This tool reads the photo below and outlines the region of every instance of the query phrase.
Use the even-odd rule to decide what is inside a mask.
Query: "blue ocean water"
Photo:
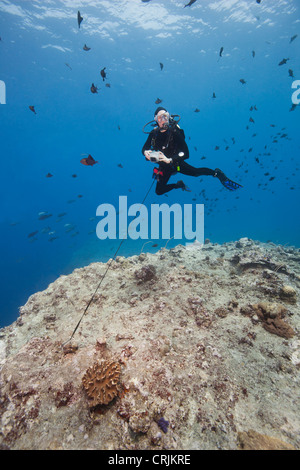
[[[192,192],[173,191],[164,196],[156,196],[153,186],[145,203],[149,208],[152,203],[205,203],[205,237],[220,244],[243,237],[300,247],[299,122],[299,107],[292,104],[292,83],[300,79],[300,16],[298,0],[246,0],[199,0],[186,8],[187,0],[89,0],[74,2],[67,0],[19,1],[0,0],[0,103],[5,85],[5,104],[0,105],[1,199],[0,227],[1,239],[0,328],[17,320],[19,307],[35,292],[44,289],[59,276],[94,261],[106,261],[113,256],[120,240],[99,240],[96,235],[98,204],[111,203],[117,208],[119,195],[128,195],[128,205],[141,202],[152,183],[153,164],[145,161],[141,149],[147,137],[142,131],[144,125],[153,119],[157,98],[173,114],[179,114],[190,151],[189,164],[196,166],[219,167],[232,179],[242,184],[243,188],[234,193],[226,190],[215,177],[182,177]],[[139,254],[145,241],[127,239],[118,255]],[[156,251],[167,242],[160,238],[145,246],[144,251]],[[100,163],[85,167],[80,160],[89,154]],[[107,76],[104,82],[99,71],[105,67]],[[185,242],[171,239],[167,247]],[[83,19],[79,29],[77,20],[78,9]],[[92,82],[98,87],[98,93],[91,93]],[[40,221],[41,213],[52,216]],[[280,66],[282,59],[289,60]],[[36,114],[28,107],[34,106]]]

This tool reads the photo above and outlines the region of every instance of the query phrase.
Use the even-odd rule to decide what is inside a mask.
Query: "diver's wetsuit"
[[[156,194],[161,195],[172,190],[173,189],[181,187],[177,183],[171,184],[167,184],[170,177],[178,172],[190,176],[215,175],[215,170],[203,167],[204,168],[195,168],[184,161],[189,158],[189,150],[185,140],[184,131],[174,124],[173,128],[168,128],[166,132],[162,132],[157,128],[153,129],[150,133],[142,149],[143,156],[146,150],[150,150],[161,151],[168,158],[172,158],[173,163],[159,162],[159,171],[163,173],[159,175],[156,187]],[[177,155],[181,152],[185,154],[181,157]]]

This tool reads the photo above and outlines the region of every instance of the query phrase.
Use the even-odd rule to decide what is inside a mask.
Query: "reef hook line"
[[[63,347],[69,342],[72,340],[83,318],[86,314],[88,310],[88,309],[93,301],[95,296],[105,277],[112,263],[115,259],[122,245],[126,238],[127,234],[124,237],[121,241],[116,251],[110,261],[108,265],[106,270],[100,280],[85,309],[77,324],[68,340],[62,344],[62,348]],[[140,206],[142,206],[146,199],[155,181],[156,180],[153,180],[148,191],[147,192]],[[133,220],[138,216],[136,214],[136,216]]]

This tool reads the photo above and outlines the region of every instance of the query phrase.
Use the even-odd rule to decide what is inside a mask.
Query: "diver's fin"
[[[181,188],[184,191],[191,192],[191,191],[185,184],[182,180],[179,180],[177,183],[177,188]]]
[[[243,186],[229,179],[221,170],[217,168],[215,171],[214,177],[217,177],[226,189],[233,191]]]

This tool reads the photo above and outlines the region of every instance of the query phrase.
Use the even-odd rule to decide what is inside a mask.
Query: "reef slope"
[[[299,389],[300,343],[299,337],[300,251],[294,248],[244,239],[220,245],[208,243],[201,247],[196,244],[127,258],[119,257],[114,261],[72,340],[62,347],[71,335],[107,267],[104,263],[94,263],[67,276],[61,276],[45,290],[32,295],[20,310],[20,316],[16,322],[0,331],[0,449],[190,449],[300,449]],[[84,374],[97,361],[114,361],[120,372],[118,393],[109,404],[91,408],[82,381]]]

